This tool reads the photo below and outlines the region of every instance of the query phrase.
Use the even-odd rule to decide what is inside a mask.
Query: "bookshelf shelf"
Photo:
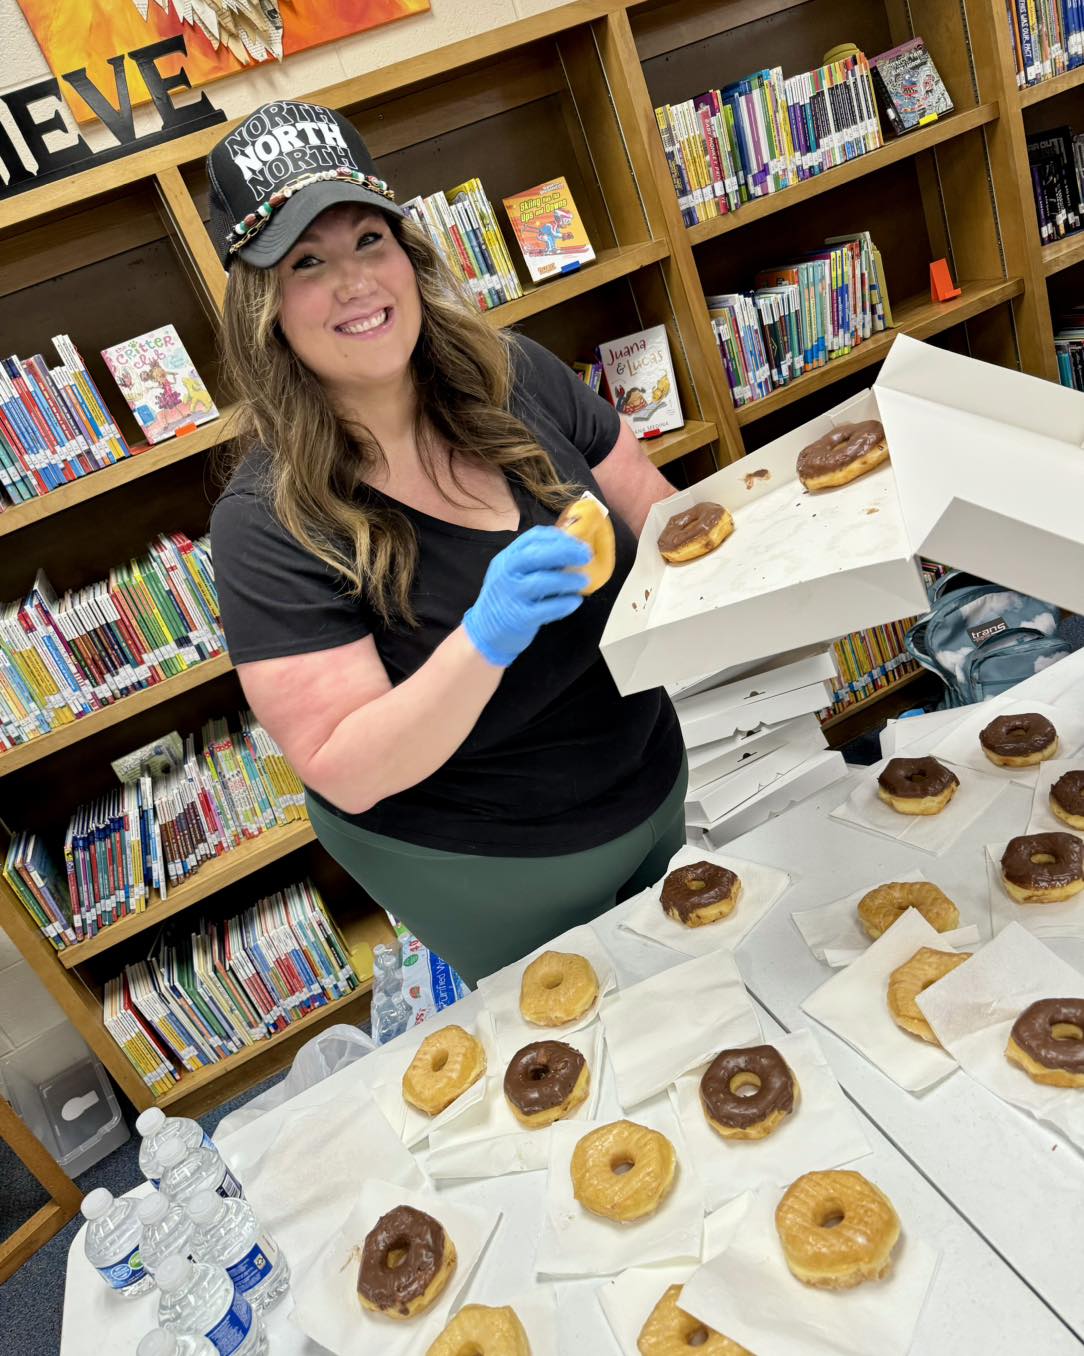
[[[1032,106],[1084,85],[1084,65],[1059,76],[1018,90],[1019,105],[1021,109]]]
[[[831,729],[856,714],[897,693],[902,689],[922,676],[927,671],[919,668],[904,675],[886,687],[872,693],[823,721],[821,725],[823,730]]]
[[[1049,277],[1070,267],[1084,259],[1084,229],[1043,247],[1041,251],[1043,273]]]
[[[630,246],[599,250],[594,262],[563,277],[526,289],[524,295],[484,313],[485,319],[498,328],[509,327],[565,301],[592,291],[620,278],[625,277],[669,257],[670,249],[667,241],[657,239]]]
[[[695,246],[742,228],[751,223],[810,200],[824,193],[930,149],[995,121],[1000,113],[996,100],[952,115],[926,128],[919,129],[866,154],[786,189],[742,204],[737,211],[687,228],[690,242]]]
[[[690,452],[706,446],[717,438],[717,430],[713,424],[694,421],[687,421],[681,429],[671,431],[658,438],[641,444],[654,464],[658,467],[664,466]]]

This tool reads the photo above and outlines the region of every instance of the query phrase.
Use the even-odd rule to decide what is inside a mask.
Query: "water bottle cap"
[[[177,1254],[173,1254],[164,1259],[160,1264],[155,1276],[160,1291],[167,1294],[181,1290],[189,1281],[194,1264],[186,1257]]]
[[[140,1136],[145,1138],[159,1129],[166,1121],[166,1114],[159,1108],[153,1107],[139,1114],[136,1120],[135,1126]]]
[[[155,1329],[145,1335],[138,1345],[137,1356],[176,1356],[179,1344],[175,1334],[162,1329]]]
[[[113,1204],[114,1198],[111,1192],[101,1187],[93,1190],[84,1198],[81,1208],[82,1213],[87,1220],[93,1221],[107,1214]]]
[[[188,1149],[179,1136],[170,1136],[165,1143],[158,1150],[158,1156],[160,1164],[163,1169],[172,1167],[182,1162],[188,1153]]]
[[[187,1204],[186,1209],[191,1219],[198,1225],[205,1225],[214,1221],[225,1206],[225,1200],[211,1189],[200,1189]]]
[[[170,1202],[167,1195],[157,1192],[153,1192],[148,1196],[138,1200],[136,1207],[137,1216],[144,1225],[158,1222],[168,1213]]]

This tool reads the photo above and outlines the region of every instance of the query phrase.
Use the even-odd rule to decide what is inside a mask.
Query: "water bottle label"
[[[243,1188],[227,1167],[223,1164],[224,1175],[216,1190],[218,1194],[224,1197],[244,1198]]]
[[[160,1189],[161,1178],[149,1177],[148,1180],[156,1191]]]
[[[137,1283],[141,1282],[146,1274],[138,1244],[128,1255],[109,1266],[96,1268],[113,1290],[122,1291]]]
[[[202,1139],[200,1147],[208,1147],[213,1148],[215,1147],[213,1141],[207,1133],[203,1131]]]
[[[279,1259],[279,1251],[277,1246],[268,1236],[259,1236],[251,1250],[231,1265],[226,1267],[226,1271],[240,1292],[247,1292],[264,1283],[270,1276]]]
[[[239,1292],[235,1291],[233,1302],[224,1317],[206,1335],[220,1356],[231,1356],[244,1342],[253,1324],[253,1311],[250,1304]]]

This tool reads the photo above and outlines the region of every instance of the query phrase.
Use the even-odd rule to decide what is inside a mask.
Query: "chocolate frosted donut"
[[[795,1086],[792,1073],[780,1054],[770,1044],[753,1047],[726,1050],[717,1055],[700,1080],[701,1103],[710,1120],[727,1129],[742,1131],[761,1124],[774,1114],[786,1115],[794,1109]],[[758,1084],[751,1095],[742,1095],[733,1088]]]
[[[529,1044],[515,1054],[507,1067],[503,1083],[505,1098],[526,1117],[546,1112],[568,1101],[575,1089],[586,1062],[582,1053],[566,1043],[546,1040]]]
[[[738,880],[734,872],[706,860],[672,870],[665,878],[661,893],[661,904],[664,912],[681,922],[686,922],[692,913],[711,908],[729,898]]]
[[[357,1282],[357,1292],[371,1305],[382,1312],[395,1311],[403,1315],[408,1314],[411,1303],[424,1295],[439,1273],[444,1260],[446,1236],[442,1225],[430,1216],[409,1206],[401,1205],[381,1217],[365,1239]],[[389,1258],[400,1251],[406,1254],[397,1265],[390,1265]]]
[[[980,743],[985,750],[1002,757],[1024,757],[1042,752],[1057,740],[1057,732],[1051,722],[1044,716],[1034,713],[997,717],[982,730],[979,736]]]
[[[1084,842],[1073,833],[1051,832],[1013,837],[1005,848],[1001,861],[1002,873],[1007,884],[1031,895],[1069,890],[1079,889],[1084,882]]]
[[[671,516],[658,539],[658,550],[669,563],[678,564],[696,559],[709,553],[718,547],[733,530],[733,521],[729,512],[723,506],[710,502],[702,502]]]
[[[1068,816],[1076,818],[1084,817],[1084,770],[1071,770],[1060,777],[1052,786],[1050,792],[1051,799]]]
[[[1073,1028],[1079,1033],[1084,1033],[1084,998],[1043,999],[1032,1004],[1020,1014],[1013,1026],[1010,1038],[1026,1055],[1047,1069],[1062,1070],[1073,1074],[1084,1075],[1084,1037],[1072,1034],[1064,1028]],[[1059,1035],[1054,1034],[1058,1028],[1063,1028]]]
[[[882,424],[874,419],[854,424],[841,425],[803,449],[797,459],[797,474],[803,483],[840,473],[884,442],[885,435]]]
[[[891,795],[902,798],[920,798],[940,795],[950,786],[959,784],[956,774],[932,757],[916,758],[892,758],[878,776],[878,784]]]

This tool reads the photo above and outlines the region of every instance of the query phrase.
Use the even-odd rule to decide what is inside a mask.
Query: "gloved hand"
[[[585,565],[591,558],[590,546],[553,527],[537,525],[518,537],[491,560],[477,599],[462,619],[469,640],[488,662],[506,668],[531,642],[543,624],[568,617],[583,601],[581,590],[586,586],[587,578],[573,567]]]

